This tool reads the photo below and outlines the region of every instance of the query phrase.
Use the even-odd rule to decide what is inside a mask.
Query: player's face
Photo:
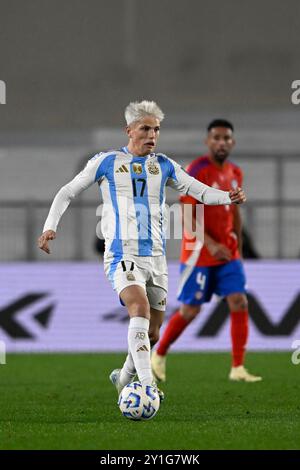
[[[206,142],[205,142],[215,160],[220,163],[223,163],[229,155],[235,143],[233,136],[232,130],[227,128],[221,127],[215,127],[210,130],[207,137]]]
[[[158,140],[160,129],[160,121],[153,116],[147,116],[141,120],[132,124],[126,128],[127,133],[129,138],[128,148],[131,153],[135,155],[144,156],[154,151]]]

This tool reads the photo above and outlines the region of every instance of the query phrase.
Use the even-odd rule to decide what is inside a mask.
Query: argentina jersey
[[[159,256],[165,254],[166,212],[165,201],[165,187],[169,186],[181,193],[190,195],[199,201],[206,204],[231,204],[229,193],[209,187],[186,173],[179,164],[162,154],[158,153],[152,153],[144,157],[131,155],[126,146],[118,150],[100,153],[91,158],[84,169],[71,181],[61,188],[54,199],[44,226],[43,232],[49,230],[56,231],[60,219],[72,200],[83,191],[93,184],[97,182],[102,193],[103,205],[101,227],[105,240],[105,256],[112,255],[115,259],[120,258],[125,254],[140,256]]]
[[[129,254],[141,256],[158,256],[165,253],[165,232],[166,228],[165,203],[165,188],[169,180],[177,181],[175,165],[179,166],[162,154],[151,154],[144,157],[134,156],[129,153],[126,146],[117,151],[97,155],[90,161],[97,163],[97,168],[94,181],[98,181],[101,191],[104,205],[102,213],[101,227],[106,243],[106,250],[116,257],[125,254]]]

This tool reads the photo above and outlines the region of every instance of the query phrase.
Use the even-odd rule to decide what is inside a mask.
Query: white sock
[[[120,373],[120,377],[119,379],[122,386],[126,386],[132,379],[136,372],[134,364],[131,353],[129,352],[127,356],[124,364],[122,369]]]
[[[149,320],[145,318],[141,317],[134,317],[130,319],[128,333],[128,340],[129,350],[131,354],[138,377],[140,381],[143,386],[151,385],[153,381],[152,370],[151,372],[150,352],[151,348],[148,334],[149,328]]]

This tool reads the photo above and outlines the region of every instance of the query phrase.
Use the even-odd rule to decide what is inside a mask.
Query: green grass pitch
[[[6,365],[0,365],[0,390],[1,396],[0,419],[0,449],[96,449],[101,450],[164,449],[168,450],[207,449],[300,449],[300,366],[291,364],[291,353],[248,353],[247,364],[252,371],[263,375],[263,382],[251,384],[229,382],[227,378],[230,358],[228,353],[195,353],[191,354],[170,354],[168,358],[168,382],[162,386],[166,398],[156,417],[148,422],[134,422],[123,418],[116,404],[117,394],[108,380],[108,375],[113,368],[121,366],[125,354],[8,354]]]

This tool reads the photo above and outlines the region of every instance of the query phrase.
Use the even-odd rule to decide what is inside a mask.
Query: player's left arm
[[[213,188],[197,180],[188,174],[181,166],[169,158],[170,168],[169,178],[166,184],[181,193],[189,195],[201,202],[210,205],[225,205],[234,203],[239,204],[244,203],[246,199],[244,192],[239,186],[237,188],[228,192]]]

